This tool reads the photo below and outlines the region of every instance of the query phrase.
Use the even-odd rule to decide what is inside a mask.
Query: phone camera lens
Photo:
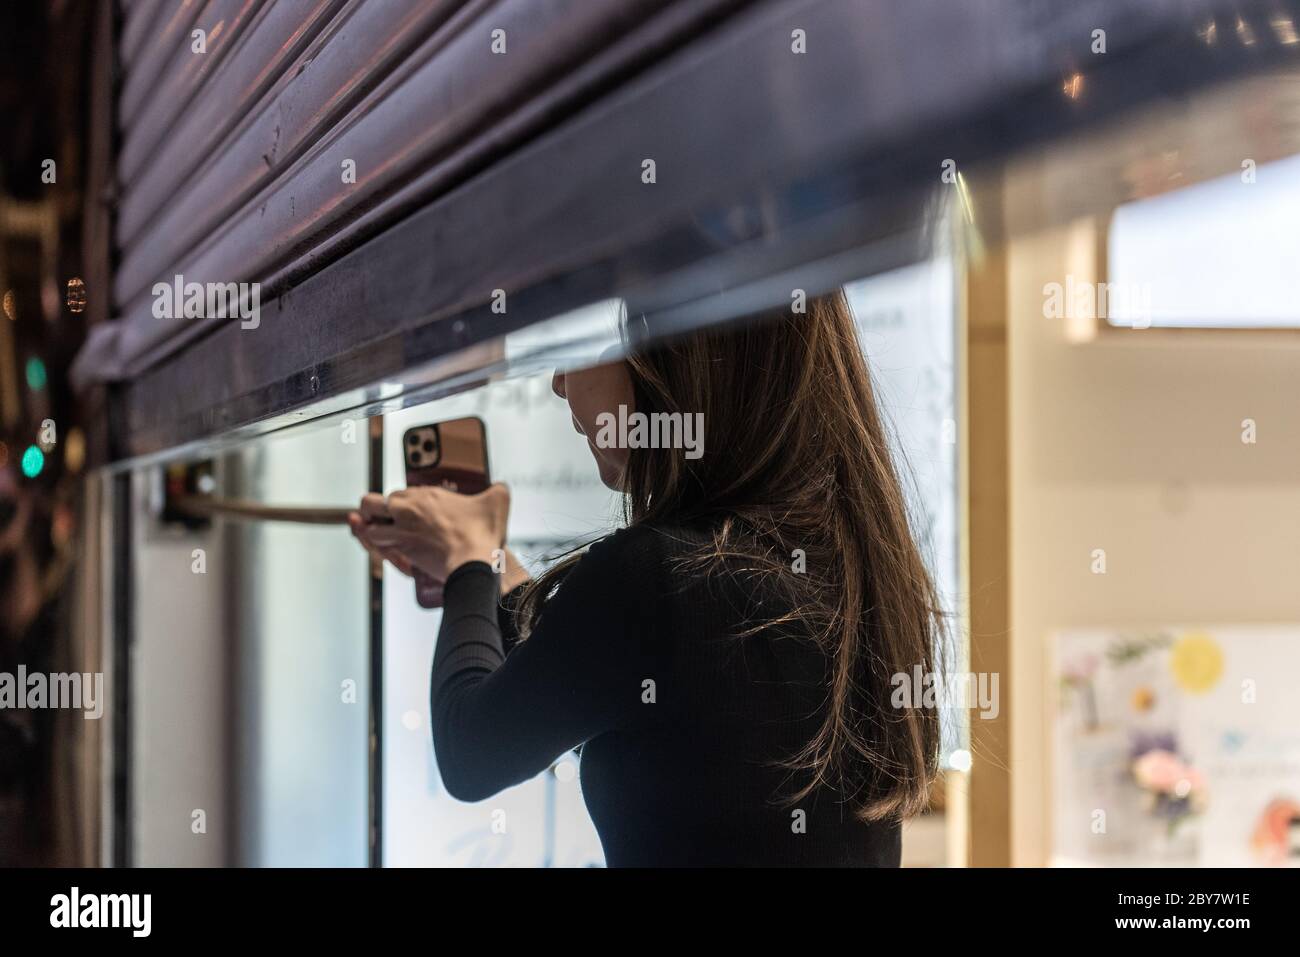
[[[423,444],[422,449],[427,453],[432,453],[434,450],[434,443],[430,440],[426,440]]]
[[[418,450],[414,450],[409,455],[410,462],[413,466],[421,464],[422,456]]]
[[[407,443],[413,447],[420,445],[420,437],[416,434],[411,434],[407,436]]]

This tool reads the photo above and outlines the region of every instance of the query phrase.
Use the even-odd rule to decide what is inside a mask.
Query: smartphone
[[[435,485],[463,494],[475,494],[484,490],[491,484],[489,471],[485,423],[479,417],[465,417],[408,429],[403,435],[402,444],[407,487]],[[423,608],[436,608],[442,605],[442,585],[418,570],[414,576],[417,603]]]

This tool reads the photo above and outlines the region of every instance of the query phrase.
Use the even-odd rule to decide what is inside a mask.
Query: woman
[[[852,318],[841,294],[809,302],[808,312],[694,333],[617,362],[554,377],[606,485],[625,495],[627,526],[529,582],[511,555],[499,576],[490,563],[506,539],[509,496],[503,485],[471,497],[426,487],[366,497],[349,523],[362,544],[409,574],[413,567],[444,583],[444,611],[432,672],[432,728],[438,765],[451,795],[477,801],[540,773],[565,752],[581,745],[581,787],[610,865],[899,865],[901,819],[923,807],[936,770],[939,730],[936,711],[891,706],[892,676],[935,667],[934,646],[942,621],[934,588],[915,544]],[[611,447],[599,426],[622,405],[630,412],[704,414],[704,454],[681,449]]]

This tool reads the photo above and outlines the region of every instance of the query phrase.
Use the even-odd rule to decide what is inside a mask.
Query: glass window
[[[343,527],[218,518],[199,527],[161,521],[160,469],[135,474],[136,497],[132,747],[135,862],[141,864],[364,865],[369,861],[371,588],[366,557]],[[429,730],[429,673],[441,613],[418,606],[412,581],[386,565],[382,585],[381,860],[389,866],[601,866],[604,858],[579,790],[576,754],[568,754],[537,778],[475,805],[458,802],[443,790]],[[619,302],[609,300],[512,337],[504,345],[512,376],[465,392],[385,413],[381,466],[386,492],[404,486],[401,438],[409,427],[475,415],[485,421],[491,475],[512,488],[509,546],[534,573],[567,551],[613,531],[622,521],[620,498],[603,486],[564,401],[551,392],[552,367],[589,365],[614,344]],[[939,258],[846,286],[914,515],[914,526],[942,593],[950,603],[956,591],[956,429],[954,405],[954,275],[951,260]],[[215,494],[270,505],[351,507],[369,486],[371,448],[363,419],[338,418],[241,444],[215,462]],[[965,727],[954,721],[945,730],[945,755],[964,747]]]
[[[344,527],[216,519],[199,527],[162,520],[162,472],[155,466],[133,475],[137,506],[134,512],[134,644],[131,657],[132,855],[137,865],[360,866],[368,861],[369,593],[366,559]],[[215,489],[222,495],[261,503],[330,506],[354,503],[366,486],[368,459],[364,428],[352,440],[336,425],[288,432],[242,445],[215,463]]]
[[[1300,270],[1300,235],[1296,231],[1295,214],[1300,207],[1300,155],[1257,167],[1246,159],[1240,172],[1119,207],[1114,213],[1109,236],[1109,308],[1098,305],[1098,313],[1116,327],[1275,328],[1300,326]]]

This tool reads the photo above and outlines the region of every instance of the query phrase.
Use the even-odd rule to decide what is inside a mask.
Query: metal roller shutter
[[[1181,0],[1103,0],[1074,4],[1019,0],[956,4],[946,0],[746,0],[134,0],[119,19],[113,321],[97,324],[73,371],[79,384],[111,383],[114,458],[154,454],[233,430],[274,428],[309,404],[313,414],[366,404],[380,379],[410,386],[412,368],[558,312],[616,294],[638,310],[720,317],[788,300],[792,270],[809,291],[922,256],[927,239],[924,210],[945,158],[958,156],[965,167],[1133,106],[1132,88],[1173,93],[1295,53],[1275,44],[1246,51],[1210,50],[1197,37],[1208,16],[1246,17],[1267,37],[1273,2],[1189,5]],[[259,282],[264,323],[252,332],[227,319],[155,319],[153,287],[178,275],[197,283]],[[1087,107],[1063,97],[1060,71],[1100,21],[1110,28],[1110,52],[1088,67]],[[496,287],[511,291],[510,316],[495,316],[485,307]],[[648,189],[639,176],[646,157],[658,162],[658,182]],[[192,30],[206,30],[207,52],[191,53]],[[791,55],[794,31],[806,36],[807,56]],[[340,175],[351,162],[355,184]]]
[[[130,378],[213,327],[207,320],[180,328],[152,316],[152,286],[177,274],[197,283],[259,281],[265,299],[469,175],[530,131],[512,120],[528,107],[534,129],[608,77],[584,68],[621,38],[643,31],[648,42],[658,35],[650,23],[672,5],[669,0],[627,0],[599,4],[584,0],[385,0],[266,3],[250,0],[212,0],[208,5],[135,3],[128,12],[121,50],[125,76],[118,101],[121,146],[116,169],[120,199],[114,233],[118,259],[111,293],[117,323],[96,330],[88,352],[97,358],[93,373],[85,362],[79,371],[101,379]],[[683,29],[735,2],[705,2],[675,20]],[[206,53],[192,52],[192,30],[206,31]],[[492,53],[493,31],[505,31],[506,55]],[[356,183],[341,181],[344,161],[356,164]],[[638,44],[625,45],[629,56],[606,70],[625,69]]]

